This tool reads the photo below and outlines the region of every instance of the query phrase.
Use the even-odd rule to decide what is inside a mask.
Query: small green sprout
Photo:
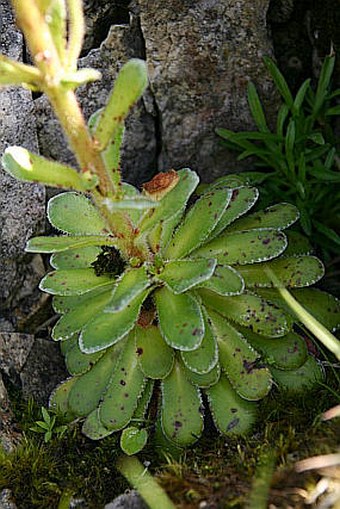
[[[52,440],[53,436],[56,436],[61,439],[68,429],[68,425],[57,425],[57,416],[50,411],[48,411],[43,405],[41,408],[41,412],[43,420],[35,421],[35,425],[29,428],[33,432],[44,434],[44,440],[46,444]]]

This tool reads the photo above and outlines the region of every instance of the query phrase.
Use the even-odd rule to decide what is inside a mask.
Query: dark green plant
[[[265,397],[273,385],[296,390],[308,388],[323,379],[322,367],[308,354],[305,342],[295,330],[296,314],[283,306],[275,286],[292,288],[292,294],[331,330],[338,325],[339,301],[324,292],[307,288],[323,276],[324,268],[320,260],[310,254],[310,245],[304,237],[287,229],[298,220],[299,214],[294,204],[282,203],[248,215],[258,198],[258,190],[235,176],[226,176],[199,192],[197,174],[189,169],[160,173],[140,191],[121,181],[119,151],[123,135],[124,119],[147,85],[146,65],[141,60],[132,60],[122,67],[106,107],[93,115],[87,127],[73,92],[78,85],[95,77],[92,70],[76,71],[76,59],[80,50],[79,21],[81,14],[80,3],[74,0],[68,2],[70,20],[67,32],[62,0],[16,0],[15,5],[19,22],[26,35],[36,67],[27,66],[3,59],[0,67],[12,70],[7,76],[7,84],[18,82],[18,74],[26,86],[44,91],[51,100],[78,159],[80,171],[35,155],[20,147],[9,147],[2,158],[5,169],[15,177],[73,190],[55,196],[49,201],[47,214],[50,222],[60,235],[30,239],[27,252],[51,253],[52,271],[43,278],[39,288],[53,295],[54,310],[61,316],[53,330],[53,339],[60,342],[71,377],[58,387],[51,398],[51,408],[62,413],[70,420],[83,419],[83,433],[96,441],[115,432],[121,432],[121,447],[126,454],[134,454],[143,448],[156,420],[168,441],[182,447],[193,444],[202,435],[204,410],[209,408],[218,431],[229,435],[242,434],[249,430],[256,417],[257,401]]]
[[[61,438],[67,430],[67,425],[63,424],[59,425],[57,423],[57,416],[52,414],[45,407],[41,407],[42,420],[37,420],[33,426],[28,429],[35,432],[44,434],[44,441],[47,443],[52,439],[54,435]]]
[[[324,61],[315,92],[309,78],[303,83],[294,98],[280,70],[269,57],[264,60],[283,102],[278,112],[275,131],[271,131],[267,123],[260,99],[253,83],[248,83],[248,103],[258,131],[247,131],[236,133],[220,127],[216,132],[222,137],[227,147],[240,151],[239,160],[253,156],[257,167],[265,168],[264,171],[244,173],[245,180],[252,184],[260,184],[263,203],[267,205],[281,199],[297,206],[299,210],[302,230],[323,252],[330,251],[337,254],[339,250],[340,238],[337,228],[340,222],[340,161],[336,145],[336,139],[331,126],[331,120],[340,113],[340,105],[335,103],[340,94],[340,88],[331,93],[331,82],[336,56],[327,56]]]

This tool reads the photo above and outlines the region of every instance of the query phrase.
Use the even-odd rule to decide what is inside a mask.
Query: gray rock
[[[27,239],[37,232],[41,231],[44,223],[44,189],[38,185],[32,185],[16,181],[0,168],[0,279],[2,283],[0,290],[0,314],[5,313],[12,303],[16,292],[23,283],[26,273],[24,261],[24,249]],[[31,150],[37,150],[37,142],[32,97],[29,91],[19,88],[1,88],[0,93],[0,155],[8,145],[21,145]],[[0,0],[0,16],[2,24],[0,35],[0,52],[18,60],[22,60],[23,46],[22,37],[15,27],[7,0]],[[4,327],[8,328],[8,321]]]
[[[12,494],[10,490],[9,489],[5,489],[1,491],[0,496],[0,509],[17,509],[17,507],[12,498]]]
[[[266,17],[269,0],[253,1],[180,0],[158,1],[139,0],[141,24],[145,42],[151,85],[160,119],[161,145],[158,170],[188,166],[200,173],[203,179],[208,180],[241,167],[235,163],[235,154],[230,155],[219,144],[219,139],[214,133],[215,127],[225,127],[236,131],[252,128],[253,124],[247,104],[246,93],[247,81],[253,80],[263,96],[267,98],[270,113],[276,106],[276,100],[273,96],[273,87],[262,62],[263,55],[272,55],[272,46],[267,34]]]
[[[133,490],[128,493],[121,495],[116,498],[110,503],[105,505],[104,509],[147,509],[148,506],[145,504],[139,495],[136,491]]]
[[[46,405],[51,392],[59,382],[67,377],[67,373],[64,366],[64,362],[59,349],[59,344],[52,341],[40,338],[36,338],[32,335],[15,333],[3,333],[0,333],[0,372],[5,375],[11,383],[22,389],[23,396],[27,398],[31,395],[38,403]]]
[[[122,164],[124,176],[129,182],[138,183],[151,178],[157,171],[188,166],[199,172],[203,179],[207,180],[237,169],[247,168],[248,163],[236,163],[235,153],[228,153],[214,133],[214,129],[219,126],[235,130],[249,129],[254,127],[247,104],[246,93],[247,81],[253,80],[263,96],[270,120],[278,102],[272,84],[264,68],[262,56],[272,54],[272,46],[267,34],[266,17],[269,0],[263,0],[255,6],[252,0],[222,2],[214,0],[186,1],[172,0],[168,2],[140,0],[132,3],[130,25],[113,25],[104,42],[79,62],[81,67],[92,66],[102,72],[103,81],[85,85],[78,94],[87,117],[94,111],[105,104],[119,67],[131,57],[147,58],[150,78],[150,88],[128,119],[123,151]],[[51,158],[62,157],[65,162],[75,164],[45,99],[40,97],[36,102],[39,144],[42,153]]]

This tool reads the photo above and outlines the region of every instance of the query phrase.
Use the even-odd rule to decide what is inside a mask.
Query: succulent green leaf
[[[100,80],[102,76],[100,72],[94,69],[90,68],[83,68],[73,72],[68,72],[62,75],[60,82],[64,89],[69,89],[73,90],[80,86],[93,81]]]
[[[147,70],[145,61],[138,59],[131,59],[122,67],[117,77],[106,107],[102,111],[95,130],[95,136],[98,141],[101,150],[107,146],[115,131],[123,121],[135,103],[142,95],[148,83]]]
[[[298,289],[292,291],[293,296],[318,320],[330,330],[334,331],[340,327],[340,300],[334,296],[315,288],[307,288],[305,289]]]
[[[68,370],[71,375],[80,375],[88,371],[100,358],[104,352],[98,352],[91,354],[85,354],[80,350],[77,340],[73,345],[67,352],[65,356],[65,360],[66,366]]]
[[[292,392],[300,392],[313,389],[314,388],[324,381],[324,371],[321,364],[316,361],[315,358],[309,355],[305,363],[297,369],[291,370],[282,370],[272,367],[270,369],[275,382],[277,383],[280,388]]]
[[[211,371],[217,363],[218,359],[218,350],[216,341],[207,319],[205,318],[204,322],[205,328],[204,336],[202,342],[199,347],[191,351],[181,351],[181,357],[186,367],[193,372],[200,374],[204,374]]]
[[[54,327],[52,333],[53,339],[60,340],[67,339],[75,333],[79,331],[89,322],[101,313],[111,298],[111,290],[94,294],[94,291],[84,295],[89,298],[81,299],[77,296],[80,301],[60,318]]]
[[[75,416],[70,411],[68,404],[68,400],[70,392],[77,379],[74,377],[72,377],[63,382],[55,388],[50,397],[49,402],[49,408],[53,410],[59,414],[64,416],[68,420],[72,420]]]
[[[243,326],[248,327],[256,333],[269,337],[280,337],[286,334],[289,330],[287,318],[284,312],[273,303],[255,295],[248,293],[230,297],[223,297],[207,290],[201,289],[199,293],[206,307],[212,309],[232,321]]]
[[[107,390],[103,397],[103,400],[99,408],[99,418],[107,429],[119,430],[125,427],[130,421],[138,404],[138,400],[142,392],[145,385],[145,378],[138,364],[138,357],[135,345],[134,334],[131,333],[127,339],[124,349],[116,367]]]
[[[184,447],[192,444],[197,441],[201,434],[203,429],[202,403],[199,390],[195,387],[187,380],[183,369],[179,363],[175,363],[173,370],[167,378],[162,381],[162,402],[161,417],[162,429],[166,437],[170,440],[174,442],[179,446]]]
[[[282,256],[286,257],[287,256],[308,255],[312,254],[313,250],[312,246],[310,242],[307,237],[303,235],[298,232],[289,230],[285,232],[288,240],[288,245]]]
[[[188,380],[194,385],[200,388],[208,388],[217,383],[220,377],[221,373],[220,365],[216,364],[208,373],[200,374],[194,372],[185,367],[185,374]]]
[[[122,343],[108,349],[89,371],[76,378],[76,381],[71,388],[68,400],[69,407],[73,413],[79,416],[86,416],[96,408],[100,401],[118,364],[122,348]]]
[[[255,421],[256,417],[256,404],[245,400],[238,395],[232,387],[226,376],[222,376],[217,384],[213,386],[206,391],[212,416],[217,429],[223,434],[230,435],[243,435],[249,432]]]
[[[97,408],[88,415],[83,424],[82,429],[83,434],[92,440],[99,440],[104,438],[108,436],[114,432],[114,430],[110,430],[105,427],[101,422],[99,418],[99,409]]]
[[[66,41],[66,17],[67,17],[65,1],[63,0],[54,0],[50,1],[44,13],[45,19],[48,24],[49,30],[53,39],[54,44],[59,56],[61,63],[65,57]]]
[[[102,350],[116,343],[124,337],[134,326],[137,320],[142,304],[149,292],[146,291],[135,298],[127,307],[116,313],[102,313],[85,326],[80,336],[80,349],[86,353],[92,353],[96,351]]]
[[[226,265],[217,265],[213,274],[211,278],[200,284],[199,287],[205,288],[223,296],[237,295],[243,293],[245,285],[242,276],[233,267]]]
[[[173,366],[174,358],[174,351],[165,342],[161,335],[157,326],[151,325],[145,328],[137,326],[135,330],[136,349],[138,357],[139,364],[146,377],[153,379],[163,379],[169,374]]]
[[[232,191],[228,189],[216,189],[201,196],[190,209],[182,222],[176,231],[166,250],[165,255],[168,259],[176,259],[185,257],[204,242],[217,224],[230,201]]]
[[[131,210],[138,210],[153,209],[159,207],[159,202],[147,198],[141,195],[139,196],[137,196],[126,199],[113,200],[108,198],[103,200],[103,203],[107,208],[110,212],[114,212],[124,210],[130,211]]]
[[[287,228],[295,222],[296,222],[299,217],[299,211],[295,206],[289,203],[279,203],[260,211],[239,219],[232,225],[229,227],[228,231],[239,231],[263,228],[275,228],[280,230]]]
[[[145,265],[140,266],[142,267],[127,269],[120,278],[116,281],[110,301],[106,307],[104,312],[115,313],[124,309],[149,286],[151,285],[151,281],[147,271]]]
[[[215,271],[216,261],[213,259],[201,258],[203,259],[193,259],[170,261],[166,263],[161,273],[157,275],[157,279],[164,282],[169,289],[175,294],[180,294],[201,283],[209,279]]]
[[[174,231],[176,227],[179,223],[184,213],[184,209],[182,208],[175,214],[169,219],[163,222],[164,223],[159,223],[161,227],[160,240],[159,238],[160,250],[162,254],[165,252],[168,245],[172,237]]]
[[[50,265],[55,269],[73,269],[84,268],[88,267],[96,260],[98,256],[101,252],[101,248],[97,246],[89,246],[87,247],[78,249],[74,249],[52,254],[50,261]]]
[[[263,358],[267,364],[282,370],[290,370],[299,368],[307,359],[307,346],[303,338],[294,332],[290,332],[284,336],[276,339],[268,338],[258,335],[246,328],[242,328],[242,333],[246,339],[257,351],[261,353]]]
[[[12,176],[20,180],[31,182],[38,182],[52,187],[73,189],[79,191],[88,191],[89,185],[75,169],[34,154],[22,147],[13,146],[6,149],[2,159],[2,163],[6,171]]]
[[[48,219],[53,226],[64,233],[79,235],[107,235],[108,231],[104,219],[88,198],[79,194],[71,192],[67,192],[56,195],[49,200],[47,211]]]
[[[257,265],[246,265],[235,267],[244,279],[246,286],[250,288],[263,287],[272,287],[276,286],[267,269],[271,269],[282,286],[290,288],[310,286],[322,278],[324,274],[324,267],[321,261],[317,258],[313,256],[293,256],[291,257],[285,257],[267,262]]]
[[[232,223],[251,209],[256,202],[259,196],[259,192],[257,188],[251,187],[239,187],[232,190],[232,194],[230,202],[216,226],[209,236],[209,240],[210,240],[216,237]]]
[[[115,246],[115,240],[109,237],[91,236],[74,236],[76,237],[62,236],[51,237],[45,236],[41,236],[30,239],[27,244],[25,250],[28,252],[49,253],[62,252],[72,249],[70,250],[85,248],[91,246],[111,245]]]
[[[148,432],[144,429],[140,429],[134,426],[127,427],[122,432],[120,440],[120,447],[124,453],[130,456],[136,454],[142,450],[146,444],[148,437]]]
[[[226,372],[229,380],[236,391],[241,397],[250,401],[255,401],[261,399],[268,394],[271,387],[271,378],[269,370],[260,362],[260,356],[247,342],[243,335],[231,326],[227,320],[217,313],[209,310],[209,315],[212,322],[212,327],[218,343],[219,351],[219,359],[222,370]]]
[[[86,301],[88,307],[92,301],[92,300],[96,300],[98,296],[108,291],[108,289],[99,287],[81,295],[72,295],[68,296],[55,295],[53,298],[53,309],[58,313],[62,314],[67,313],[73,310],[78,306],[83,306]]]
[[[235,175],[237,174],[229,174],[218,178],[210,184],[200,184],[198,190],[198,194],[202,194],[206,192],[210,192],[213,188],[227,187],[232,189],[242,187],[246,183],[246,179],[244,178],[243,174]],[[216,129],[216,132],[220,130]]]
[[[39,287],[42,290],[53,295],[62,295],[66,296],[70,295],[81,295],[97,288],[113,287],[114,281],[110,276],[105,275],[97,276],[93,268],[84,268],[82,269],[58,270],[47,274],[41,281]]]
[[[225,265],[242,264],[247,264],[269,260],[281,254],[285,249],[287,245],[287,240],[284,233],[275,229],[257,229],[231,233],[226,233],[220,236],[199,248],[194,254],[196,256],[204,256],[216,258],[219,264]]]
[[[199,305],[195,298],[189,294],[184,293],[177,296],[165,287],[155,291],[155,299],[161,333],[168,345],[174,348],[185,351],[193,350],[199,347],[204,337],[204,323],[202,313]]]
[[[188,169],[182,169],[177,172],[179,180],[175,187],[164,196],[160,201],[158,207],[145,213],[138,225],[139,231],[143,234],[151,229],[160,222],[163,224],[175,216],[179,220],[181,216],[180,212],[183,211],[189,198],[195,189],[199,181],[199,178],[195,172]]]

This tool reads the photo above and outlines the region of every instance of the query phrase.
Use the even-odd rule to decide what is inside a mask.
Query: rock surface
[[[45,200],[43,187],[38,185],[32,185],[19,182],[8,175],[0,167],[0,278],[1,282],[0,293],[0,330],[3,330],[2,323],[7,330],[11,327],[11,320],[5,320],[4,315],[15,299],[17,290],[24,284],[27,273],[25,264],[30,258],[24,256],[24,248],[28,238],[42,230],[44,222],[44,208]],[[29,91],[18,88],[1,88],[0,93],[0,155],[8,145],[21,145],[31,150],[37,150],[37,141],[32,97]],[[21,60],[23,55],[23,42],[22,37],[15,27],[7,0],[0,0],[0,17],[2,25],[0,35],[0,52],[7,55],[16,60]]]
[[[110,503],[105,505],[104,509],[147,509],[148,506],[145,504],[139,495],[136,491],[133,490],[128,493],[121,495],[116,498]]]

